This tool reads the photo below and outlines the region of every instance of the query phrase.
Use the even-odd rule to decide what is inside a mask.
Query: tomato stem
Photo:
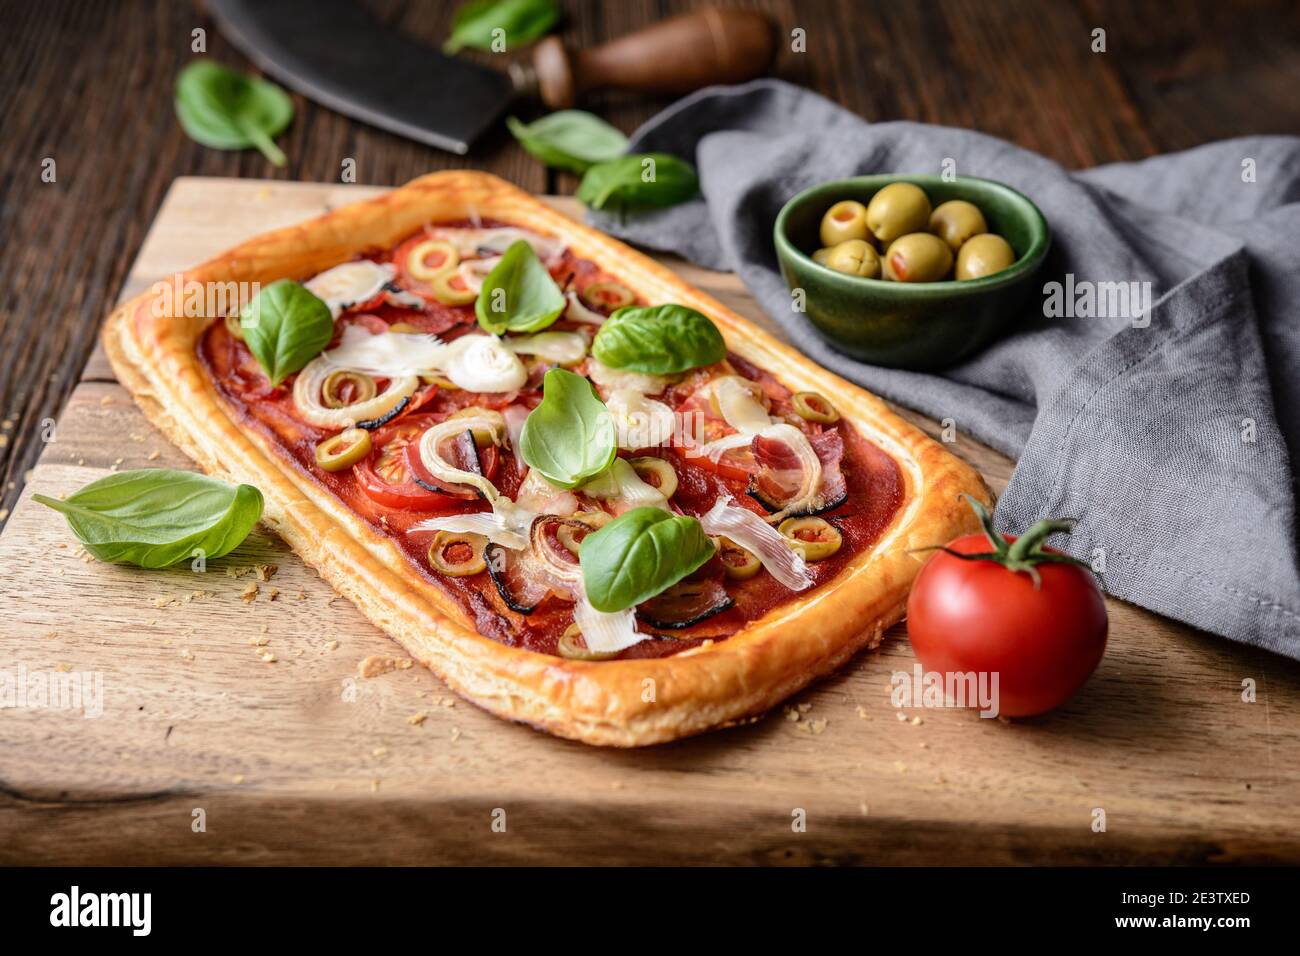
[[[1042,582],[1036,566],[1046,563],[1069,563],[1089,568],[1085,562],[1063,553],[1044,550],[1046,539],[1056,533],[1070,534],[1076,523],[1073,519],[1044,519],[1034,524],[1013,542],[1009,541],[993,527],[992,518],[987,508],[980,502],[969,495],[963,494],[979,518],[983,530],[993,549],[990,553],[961,554],[946,547],[942,548],[946,553],[968,560],[990,560],[998,563],[1015,573],[1026,573],[1033,581],[1036,589]]]

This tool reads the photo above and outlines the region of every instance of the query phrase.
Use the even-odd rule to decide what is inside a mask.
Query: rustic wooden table
[[[890,699],[891,679],[915,664],[902,628],[761,720],[676,743],[632,752],[594,749],[503,722],[458,699],[422,667],[360,680],[359,661],[401,651],[265,529],[199,574],[186,565],[155,572],[86,560],[61,517],[27,496],[65,494],[115,468],[193,466],[143,418],[97,351],[71,397],[0,542],[0,679],[24,680],[24,705],[0,710],[0,864],[365,863],[1105,863],[1295,862],[1300,859],[1300,663],[1219,639],[1109,598],[1110,640],[1103,664],[1079,695],[1051,715],[1003,723],[960,709],[898,709]],[[374,187],[182,177],[171,186],[126,282],[126,296],[252,235],[376,194]],[[665,258],[687,281],[779,335],[736,277]],[[953,447],[1000,493],[1012,470],[1006,458],[959,435]],[[38,684],[75,680],[84,697],[45,705]],[[562,213],[582,214],[571,198],[550,198]],[[506,813],[506,833],[491,829],[497,811]],[[934,436],[939,426],[902,410]],[[278,570],[259,582],[257,566]]]
[[[208,54],[231,65],[246,66],[195,3],[140,0],[0,0],[6,55],[0,58],[0,412],[0,515],[6,517],[41,445],[42,422],[58,416],[92,349],[96,328],[119,291],[163,196],[176,175],[267,177],[286,180],[337,181],[343,158],[354,158],[359,182],[393,186],[428,171],[467,163],[490,170],[536,192],[567,193],[576,185],[569,176],[550,176],[498,128],[465,160],[356,123],[294,95],[298,117],[282,142],[291,163],[277,170],[255,152],[225,153],[200,147],[183,136],[171,109],[175,73],[191,58],[192,30],[205,28]],[[1037,150],[1072,168],[1138,158],[1227,136],[1300,130],[1300,5],[1291,0],[1182,0],[1174,11],[1166,0],[920,0],[890,3],[859,0],[725,0],[769,11],[786,35],[797,26],[807,31],[807,53],[781,49],[776,74],[820,91],[869,119],[903,118],[977,128]],[[565,41],[590,46],[693,6],[688,0],[563,0]],[[445,37],[455,2],[370,2],[386,20],[433,44]],[[629,132],[667,102],[605,95],[593,107]],[[1090,52],[1092,30],[1106,29],[1107,53]],[[55,161],[56,182],[41,181],[47,158]]]

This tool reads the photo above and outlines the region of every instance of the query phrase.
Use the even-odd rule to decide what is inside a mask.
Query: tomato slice
[[[415,511],[431,511],[460,503],[461,499],[426,488],[417,483],[409,465],[408,448],[418,448],[419,437],[436,421],[430,415],[418,415],[402,419],[375,432],[372,437],[373,449],[370,456],[353,467],[361,489],[374,502],[385,507]]]

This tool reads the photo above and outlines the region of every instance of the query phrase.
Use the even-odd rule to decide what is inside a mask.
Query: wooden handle
[[[590,50],[570,52],[557,37],[548,37],[536,47],[533,64],[541,100],[552,109],[570,108],[578,97],[589,90],[609,87],[642,92],[669,94],[685,93],[711,84],[742,82],[765,73],[776,49],[772,23],[761,13],[731,9],[707,8],[678,16]]]

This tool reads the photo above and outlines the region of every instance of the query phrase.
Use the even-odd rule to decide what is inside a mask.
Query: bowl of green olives
[[[957,363],[988,345],[1014,322],[1032,289],[1033,277],[1050,247],[1050,230],[1041,212],[1027,197],[1004,184],[973,177],[874,175],[818,184],[794,196],[779,212],[773,233],[782,276],[821,335],[837,350],[871,364],[919,370],[936,369]]]

